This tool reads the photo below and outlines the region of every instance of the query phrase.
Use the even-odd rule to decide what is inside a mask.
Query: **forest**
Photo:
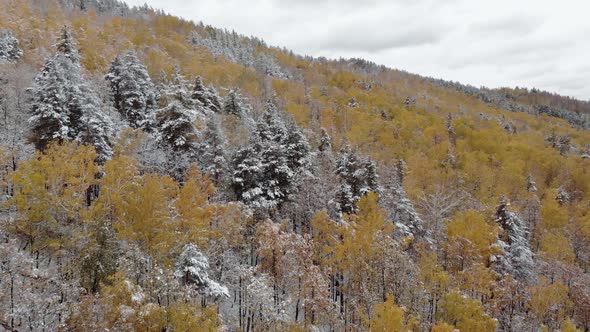
[[[0,0],[0,331],[380,331],[445,332],[590,331],[590,116],[588,102],[534,89],[519,88],[487,89],[420,76],[357,59],[328,59],[299,55],[256,38],[175,17],[147,6],[133,8],[117,0]]]

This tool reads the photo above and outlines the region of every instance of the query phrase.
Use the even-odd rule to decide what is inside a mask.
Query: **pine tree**
[[[69,138],[70,134],[70,121],[65,89],[66,79],[59,67],[57,59],[52,58],[46,60],[41,72],[35,79],[33,88],[31,88],[32,102],[32,116],[29,121],[32,127],[31,134],[31,140],[37,149],[44,150],[51,141],[56,141],[60,142]]]
[[[181,71],[180,67],[178,65],[174,65],[174,70],[167,85],[164,88],[163,96],[166,103],[171,103],[173,100],[183,105],[184,108],[189,109],[196,110],[200,105],[196,101],[191,98],[191,93],[189,90],[188,83]]]
[[[169,105],[164,108],[159,110],[156,117],[156,124],[160,134],[159,137],[160,142],[172,148],[173,151],[180,151],[191,152],[195,150],[198,139],[197,131],[193,124],[193,116],[191,111],[185,108],[183,104],[177,101],[172,101]]]
[[[356,203],[364,196],[370,192],[374,192],[379,194],[378,178],[377,173],[376,166],[372,160],[362,160],[356,151],[352,150],[347,144],[340,152],[340,158],[337,162],[336,167],[336,173],[340,178],[341,184],[341,188],[338,195],[337,200],[341,208],[341,212],[349,214],[356,212]]]
[[[199,103],[206,108],[210,109],[210,101],[209,94],[207,89],[204,85],[201,77],[197,76],[194,83],[192,91],[191,98]]]
[[[145,66],[141,63],[134,51],[129,51],[124,57],[117,56],[111,64],[109,71],[105,78],[109,84],[117,111],[125,118],[133,129],[141,128],[149,130],[153,127],[153,117],[157,104],[158,94]]]
[[[234,156],[233,163],[234,171],[233,186],[237,196],[252,207],[270,209],[281,206],[291,195],[294,191],[299,173],[305,169],[309,153],[309,147],[305,138],[299,129],[292,125],[288,131],[275,106],[271,101],[266,104],[266,111],[256,124],[256,129],[248,147],[241,150]]]
[[[308,157],[310,153],[310,147],[307,139],[301,131],[295,124],[291,124],[287,131],[287,136],[285,144],[286,150],[286,157],[288,162],[288,166],[293,170],[302,170],[306,169],[309,165]]]
[[[232,167],[233,171],[232,178],[232,186],[238,200],[240,200],[251,206],[257,206],[259,199],[263,192],[259,185],[260,177],[262,170],[262,161],[258,152],[254,144],[251,144],[237,151],[232,158]]]
[[[262,207],[271,208],[278,206],[286,200],[291,192],[293,183],[294,174],[293,170],[289,167],[287,157],[283,145],[275,144],[266,144],[261,152],[263,163],[263,170],[261,175],[263,194]]]
[[[4,62],[13,63],[18,61],[23,55],[23,51],[20,47],[18,39],[14,37],[10,30],[0,30],[0,63]]]
[[[320,143],[318,149],[321,152],[331,151],[332,145],[331,138],[325,128],[321,128],[321,134]]]
[[[57,53],[46,60],[41,73],[35,78],[34,85],[30,90],[32,98],[32,114],[29,120],[31,127],[31,140],[39,150],[44,150],[50,141],[74,140],[94,146],[99,154],[98,159],[103,161],[113,153],[109,140],[112,133],[112,124],[109,118],[102,112],[99,98],[88,85],[82,75],[78,52],[75,47],[75,42],[68,28],[64,26],[57,44]]]
[[[284,144],[287,139],[287,129],[283,121],[280,116],[276,107],[270,100],[265,107],[265,112],[262,117],[261,121],[257,122],[260,124],[258,134],[263,141],[271,141],[277,144]]]
[[[159,133],[158,140],[169,147],[176,152],[180,151],[193,153],[197,150],[198,136],[198,132],[194,125],[197,113],[195,109],[196,104],[190,97],[187,89],[186,82],[178,66],[175,66],[175,71],[169,84],[165,89],[165,93],[164,97],[168,105],[156,112],[156,126]]]
[[[379,195],[380,191],[381,191],[379,187],[379,177],[377,171],[377,165],[372,159],[368,158],[365,163],[366,175],[367,179],[367,183],[366,190],[369,192],[373,192]],[[362,193],[365,194],[367,193]]]
[[[180,279],[182,284],[188,286],[194,286],[198,291],[200,293],[206,296],[218,297],[222,296],[229,297],[229,293],[227,288],[213,280],[209,277],[209,261],[197,247],[193,244],[187,244],[178,258],[176,262],[174,276]]]
[[[207,121],[206,127],[202,135],[200,146],[200,160],[203,170],[210,175],[216,183],[219,183],[222,177],[226,173],[227,167],[227,161],[225,155],[223,135],[220,130],[216,119],[213,117]]]
[[[422,219],[415,209],[404,188],[403,184],[406,172],[406,165],[403,159],[399,159],[394,166],[389,172],[392,175],[388,176],[383,188],[378,188],[382,192],[383,204],[388,207],[389,214],[396,227],[396,233],[403,236],[416,236],[425,234]]]
[[[227,114],[232,114],[237,116],[241,116],[244,112],[243,100],[241,96],[237,90],[231,89],[225,99],[222,108],[223,112]]]
[[[522,280],[532,281],[534,274],[534,264],[533,255],[527,239],[527,231],[523,221],[514,213],[508,210],[509,204],[507,200],[502,198],[496,212],[496,221],[505,232],[498,241],[498,245],[503,249],[504,253],[495,257],[497,264],[497,270],[502,274],[509,273]]]
[[[216,113],[220,113],[222,109],[222,107],[219,95],[216,89],[211,85],[207,88],[207,93],[209,101],[209,108],[212,112]]]
[[[78,51],[76,42],[70,31],[69,27],[63,26],[61,31],[60,36],[56,45],[55,46],[59,54],[61,54],[72,61],[74,63],[79,63],[80,59],[80,56]]]

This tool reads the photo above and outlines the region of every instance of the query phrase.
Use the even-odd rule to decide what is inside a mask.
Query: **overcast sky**
[[[346,57],[361,57],[389,67],[406,70],[410,72],[479,86],[484,85],[489,87],[514,86],[536,87],[586,100],[590,100],[590,1],[584,0],[320,0],[126,0],[131,5],[147,4],[175,15],[221,28],[233,29],[242,34],[260,37],[273,46],[284,46],[300,54],[333,58]]]

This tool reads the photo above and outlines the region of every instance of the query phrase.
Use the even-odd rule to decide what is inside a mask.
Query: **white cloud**
[[[590,100],[590,76],[588,72],[588,59],[590,55],[590,20],[586,18],[590,5],[587,0],[562,0],[558,4],[550,0],[484,0],[480,1],[462,0],[301,0],[247,0],[127,0],[128,4],[137,5],[144,3],[182,17],[262,38],[272,45],[287,47],[301,54],[332,57],[360,57],[395,68],[402,69],[419,74],[492,87],[519,85],[544,89]]]

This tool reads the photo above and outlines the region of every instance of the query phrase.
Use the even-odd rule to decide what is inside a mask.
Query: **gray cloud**
[[[561,0],[558,6],[552,0],[497,0],[493,1],[441,0],[251,0],[126,0],[131,4],[148,4],[185,18],[263,38],[271,45],[284,46],[302,54],[333,57],[361,57],[395,68],[407,70],[419,74],[492,87],[516,85],[550,90],[584,99],[590,99],[590,74],[584,73],[590,54],[590,21],[586,18],[590,3],[585,0]]]

